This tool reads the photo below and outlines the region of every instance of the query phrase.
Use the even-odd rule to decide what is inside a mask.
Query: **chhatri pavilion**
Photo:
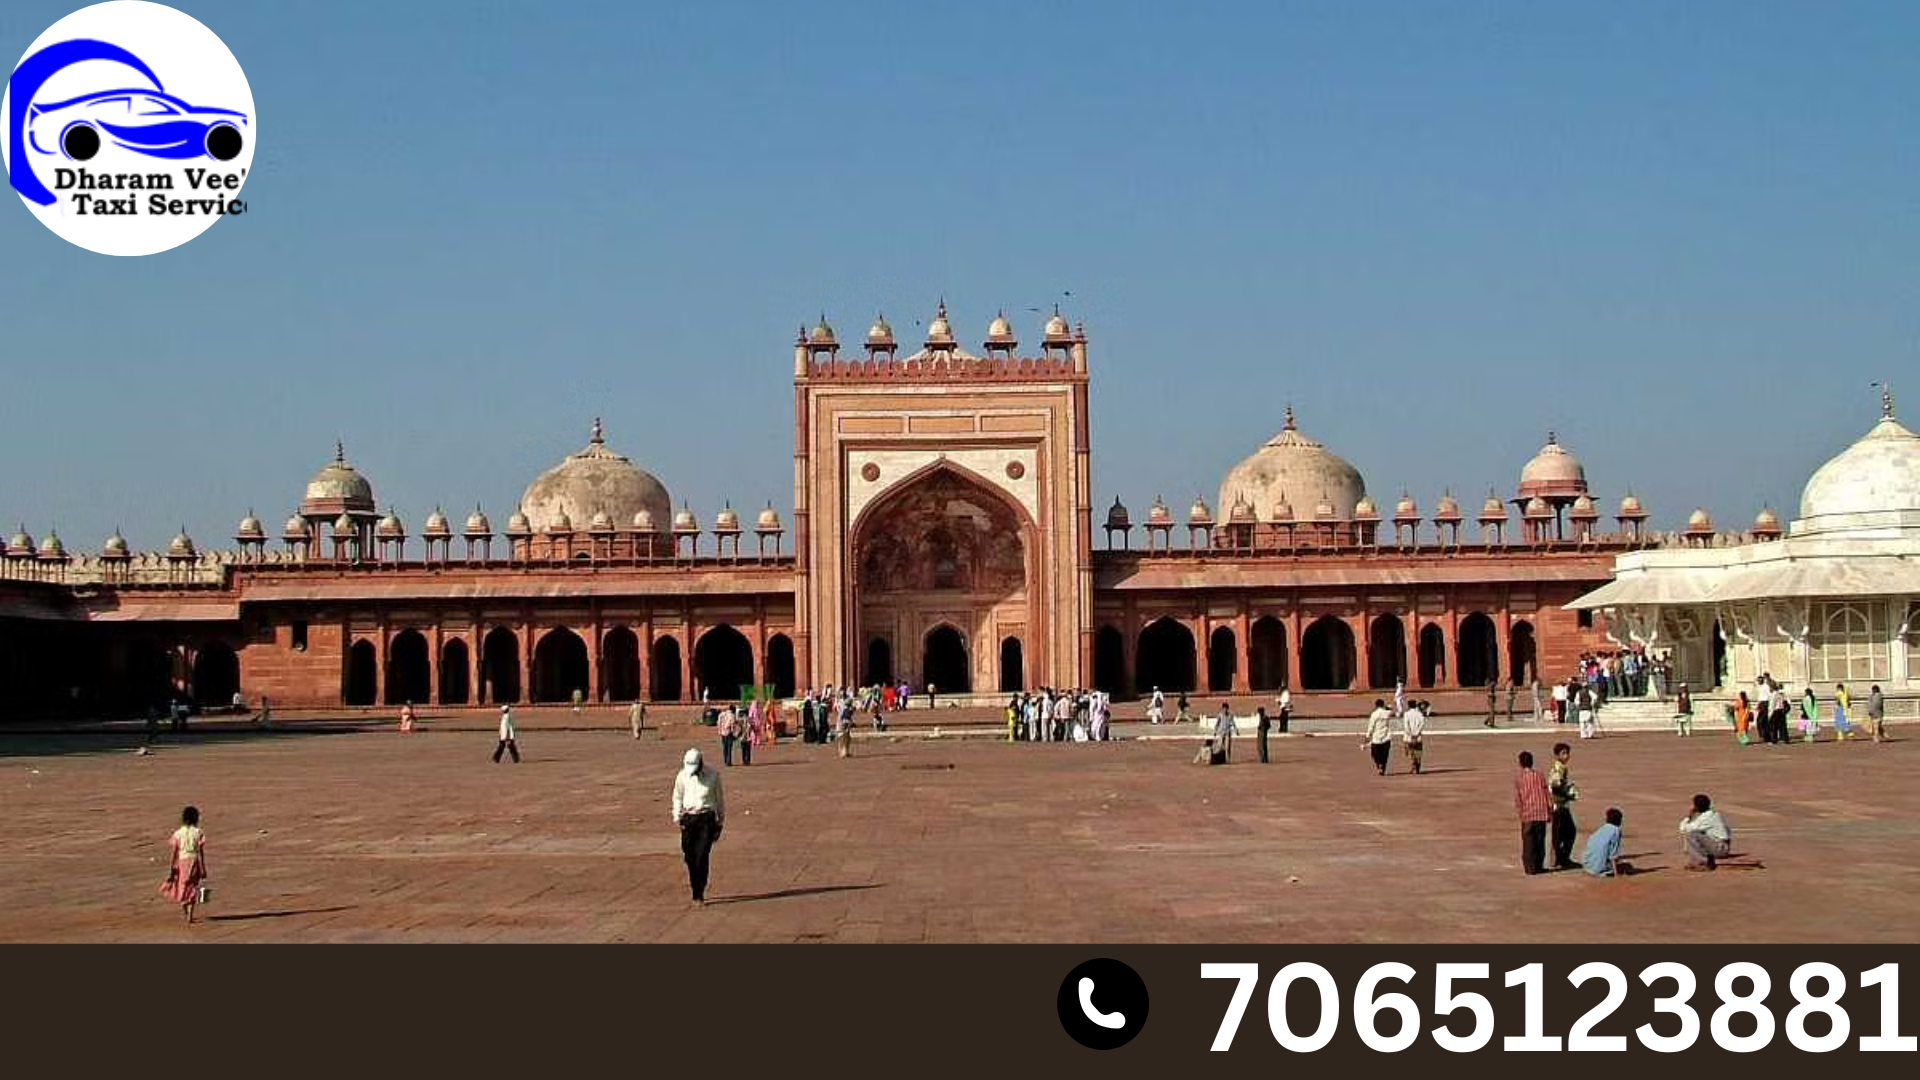
[[[962,345],[942,303],[916,348],[879,317],[856,348],[844,349],[824,318],[792,343],[793,497],[788,507],[694,506],[613,447],[598,420],[585,447],[536,476],[508,514],[434,512],[414,526],[378,503],[373,482],[338,447],[307,483],[278,531],[247,512],[224,550],[209,551],[183,530],[161,551],[138,552],[117,532],[92,553],[22,528],[0,552],[0,707],[20,714],[141,712],[178,695],[220,705],[237,693],[290,708],[412,703],[450,707],[524,701],[683,701],[897,679],[958,695],[1088,685],[1124,696],[1161,689],[1353,693],[1394,686],[1450,688],[1563,676],[1582,653],[1635,640],[1673,649],[1692,672],[1709,668],[1717,619],[1738,675],[1751,664],[1827,677],[1911,679],[1917,505],[1912,436],[1889,417],[1815,477],[1790,538],[1765,516],[1737,545],[1700,520],[1684,534],[1655,534],[1631,493],[1604,515],[1579,460],[1551,434],[1504,496],[1379,499],[1356,468],[1302,430],[1288,407],[1276,432],[1179,512],[1162,497],[1141,508],[1094,502],[1088,335],[1056,310],[1027,352],[1005,316],[994,317],[977,352]]]

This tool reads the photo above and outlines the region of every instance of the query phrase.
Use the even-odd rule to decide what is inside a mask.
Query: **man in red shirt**
[[[1515,778],[1514,801],[1521,828],[1523,870],[1529,875],[1540,874],[1544,869],[1546,828],[1552,814],[1550,797],[1544,778],[1533,768],[1534,762],[1531,752],[1521,751],[1518,756],[1519,770]]]

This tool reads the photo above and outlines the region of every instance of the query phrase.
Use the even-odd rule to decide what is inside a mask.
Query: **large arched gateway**
[[[1028,637],[1042,619],[1040,603],[1030,587],[1029,558],[1034,530],[1026,514],[1001,493],[955,466],[941,465],[912,477],[862,512],[851,551],[855,588],[849,615],[854,624],[848,640],[864,642],[862,671],[847,674],[873,676],[881,669],[920,688],[930,683],[946,693],[998,686],[1001,681],[999,642]],[[1032,684],[1044,679],[1041,654],[1022,655],[1022,681]]]

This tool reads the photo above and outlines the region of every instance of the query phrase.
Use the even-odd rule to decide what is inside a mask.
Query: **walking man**
[[[1148,716],[1150,723],[1158,725],[1164,720],[1165,700],[1164,694],[1157,685],[1153,690],[1148,709]]]
[[[1403,739],[1410,761],[1412,774],[1421,774],[1423,761],[1423,736],[1426,711],[1430,706],[1424,701],[1417,701],[1410,704],[1403,716]]]
[[[1551,803],[1552,867],[1555,871],[1575,868],[1572,856],[1577,828],[1570,806],[1578,797],[1578,791],[1570,775],[1570,745],[1558,742],[1553,748],[1553,763],[1550,767],[1547,782]]]
[[[636,700],[630,705],[629,714],[629,720],[632,737],[636,740],[640,739],[644,728],[646,716],[646,707],[643,701]]]
[[[1378,774],[1385,777],[1391,748],[1391,714],[1382,700],[1376,699],[1373,709],[1368,718],[1366,745]]]
[[[1256,728],[1258,761],[1262,764],[1267,764],[1269,760],[1267,743],[1270,727],[1270,721],[1264,706],[1256,707]]]
[[[1496,727],[1497,699],[1497,681],[1491,680],[1487,683],[1486,708],[1486,713],[1483,725],[1490,728]]]
[[[1880,687],[1875,684],[1871,686],[1866,708],[1867,725],[1873,741],[1876,744],[1888,741],[1884,732],[1885,722],[1885,705],[1884,696]]]
[[[510,705],[504,703],[501,707],[501,717],[498,732],[498,742],[491,758],[495,764],[500,763],[503,752],[510,753],[514,763],[519,763],[520,757],[517,749],[516,736]]]
[[[1510,724],[1514,721],[1516,709],[1516,700],[1518,688],[1516,680],[1510,678],[1507,684],[1506,695],[1506,716]]]
[[[1523,751],[1518,754],[1518,771],[1515,778],[1514,803],[1521,830],[1521,853],[1524,872],[1529,875],[1541,874],[1543,870],[1547,824],[1552,816],[1548,789],[1540,774],[1533,769],[1534,761],[1531,752]]]
[[[1693,720],[1693,707],[1687,683],[1682,682],[1678,684],[1676,695],[1676,712],[1674,718],[1678,728],[1678,732],[1681,737],[1690,736]]]
[[[723,788],[720,774],[705,764],[699,749],[689,748],[683,756],[683,768],[675,778],[671,795],[671,814],[673,823],[680,829],[683,858],[688,871],[693,904],[702,905],[709,876],[709,860],[712,846],[721,837],[725,813]]]
[[[1277,701],[1279,711],[1278,722],[1278,731],[1283,734],[1288,733],[1292,709],[1292,698],[1290,689],[1283,683]]]

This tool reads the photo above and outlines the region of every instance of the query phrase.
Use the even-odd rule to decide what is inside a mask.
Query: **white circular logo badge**
[[[165,5],[137,0],[111,0],[69,14],[36,39],[10,75],[0,109],[6,128],[1,143],[8,180],[25,204],[49,229],[72,243],[105,255],[136,256],[166,251],[191,240],[220,219],[247,212],[240,193],[252,163],[259,123],[245,72],[219,37],[192,17]]]

